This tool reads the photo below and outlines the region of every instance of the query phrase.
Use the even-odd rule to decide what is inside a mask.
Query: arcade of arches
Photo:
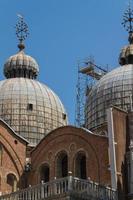
[[[37,184],[42,181],[46,182],[60,178],[66,177],[71,174],[73,176],[83,179],[90,179],[94,181],[99,182],[99,180],[104,183],[110,184],[110,173],[108,169],[109,160],[108,159],[108,151],[106,150],[108,145],[107,138],[102,136],[102,137],[95,135],[89,134],[85,130],[71,126],[67,126],[56,129],[49,134],[43,138],[43,140],[32,150],[31,154],[31,158],[32,168],[29,174],[28,181],[28,185]],[[101,156],[101,148],[103,153]]]
[[[59,152],[57,157],[56,160],[56,177],[59,178],[67,177],[69,173],[68,168],[68,162],[70,162],[68,157],[67,152],[63,151],[65,152]],[[86,173],[86,167],[87,169],[86,162],[86,156],[84,152],[80,153],[77,153],[76,157],[74,158],[76,158],[74,162],[75,162],[75,176],[82,179],[86,179],[87,178]],[[42,166],[40,168],[40,183],[41,181],[45,182],[48,182],[50,179],[50,166],[47,164],[42,164]]]

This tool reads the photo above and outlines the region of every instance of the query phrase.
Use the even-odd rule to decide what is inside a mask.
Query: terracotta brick
[[[77,128],[72,126],[65,126],[67,127],[62,127],[57,129],[53,131],[44,138],[32,152],[31,155],[32,170],[30,176],[29,180],[29,184],[36,184],[40,181],[39,178],[39,172],[40,166],[44,163],[48,163],[50,167],[50,179],[52,180],[57,176],[56,171],[56,157],[59,152],[63,151],[67,152],[68,156],[68,171],[72,172],[73,176],[75,176],[75,157],[77,153],[77,152],[81,151],[85,152],[87,159],[87,177],[89,177],[94,181],[102,183],[100,184],[105,184],[110,185],[110,173],[108,169],[109,160],[108,159],[108,142],[107,137],[94,135],[95,134],[91,134],[86,130],[81,128]]]
[[[11,189],[7,183],[7,175],[10,173],[15,175],[17,179],[18,183],[23,173],[25,164],[26,156],[26,146],[27,142],[23,139],[22,139],[17,135],[2,121],[0,121],[0,143],[2,146],[2,152],[0,169],[1,185],[1,191],[2,193],[6,193],[10,192],[10,188]],[[19,185],[18,186],[19,188]]]

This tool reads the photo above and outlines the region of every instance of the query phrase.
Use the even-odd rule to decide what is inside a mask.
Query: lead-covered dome
[[[8,58],[8,59],[4,65],[4,74],[6,78],[10,78],[21,77],[35,79],[37,76],[39,72],[39,67],[35,59],[30,56],[25,54],[23,50],[20,50],[18,53]]]
[[[132,108],[133,90],[133,64],[129,64],[117,68],[105,75],[94,85],[91,91],[87,97],[86,108],[86,127],[90,129],[94,129],[100,126],[106,122],[106,109],[112,106],[116,106],[123,109],[127,111],[131,109]]]
[[[85,115],[85,124],[86,128],[93,130],[101,127],[107,120],[107,115],[106,113],[107,109],[113,106],[116,106],[126,111],[132,111],[133,107],[133,31],[132,22],[133,22],[132,18],[128,18],[132,15],[130,7],[128,10],[124,15],[128,17],[124,20],[123,24],[126,29],[129,33],[129,39],[128,37],[129,44],[123,48],[122,49],[119,58],[119,63],[121,66],[113,70],[105,75],[98,81],[97,82],[87,94],[86,102]],[[127,26],[127,23],[131,24]]]
[[[11,78],[0,82],[0,117],[5,121],[19,134],[33,144],[37,144],[46,134],[52,130],[58,127],[63,126],[67,124],[67,118],[65,110],[63,105],[57,95],[49,88],[45,85],[37,81],[31,79],[25,78]]]
[[[4,65],[4,74],[7,79],[0,82],[0,116],[3,120],[7,122],[10,127],[20,135],[28,140],[32,144],[36,145],[44,136],[54,129],[62,126],[67,125],[67,115],[63,105],[60,100],[58,96],[49,88],[45,85],[35,80],[39,72],[39,67],[35,59],[28,55],[23,52],[25,47],[23,43],[28,34],[28,26],[24,21],[22,17],[20,17],[20,20],[16,26],[16,33],[19,40],[19,52],[16,54],[8,58]]]

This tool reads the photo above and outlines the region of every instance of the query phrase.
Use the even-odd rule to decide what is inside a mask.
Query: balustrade
[[[88,200],[90,199],[101,200],[117,200],[117,192],[108,187],[102,186],[98,184],[91,181],[85,180],[84,180],[70,176],[65,178],[55,180],[47,183],[43,183],[43,181],[41,184],[24,189],[13,193],[0,196],[0,200],[38,200],[51,198],[58,197],[58,198],[65,194],[68,195],[75,194],[80,196],[85,195]]]

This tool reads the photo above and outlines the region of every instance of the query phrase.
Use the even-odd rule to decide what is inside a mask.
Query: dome
[[[39,71],[39,67],[37,63],[34,58],[33,58],[30,56],[25,54],[23,50],[20,50],[18,53],[10,57],[9,58],[6,62],[4,66],[4,74],[6,78],[23,77],[27,78],[31,78],[35,79],[37,76]]]
[[[123,109],[127,111],[132,109],[132,105],[133,85],[133,64],[129,64],[117,68],[113,70],[105,75],[95,84],[90,92],[87,97],[86,104],[86,111],[85,116],[86,114],[86,119],[85,124],[87,129],[93,129],[105,123],[106,121],[106,109],[112,106],[116,106]]]
[[[47,134],[52,130],[58,127],[62,126],[67,125],[67,116],[63,105],[57,95],[49,88],[45,85],[35,80],[27,78],[19,77],[21,78],[11,78],[1,81],[0,82],[0,117],[10,125],[13,129],[15,131],[20,135],[28,140],[32,144],[36,144]]]
[[[122,48],[119,58],[119,64],[123,66],[123,65],[128,64],[133,64],[133,34],[132,32],[129,36],[129,40],[130,44],[126,46],[123,48]]]
[[[54,129],[63,126],[67,125],[67,115],[63,105],[59,98],[50,88],[36,80],[37,76],[39,72],[39,67],[35,59],[30,56],[25,54],[24,50],[25,48],[24,41],[28,35],[28,26],[24,21],[22,17],[21,17],[16,25],[16,34],[19,41],[18,47],[20,52],[8,58],[4,65],[4,74],[7,79],[0,82],[0,117],[17,133],[29,141],[30,145],[34,145],[38,144],[41,139],[47,134]]]

